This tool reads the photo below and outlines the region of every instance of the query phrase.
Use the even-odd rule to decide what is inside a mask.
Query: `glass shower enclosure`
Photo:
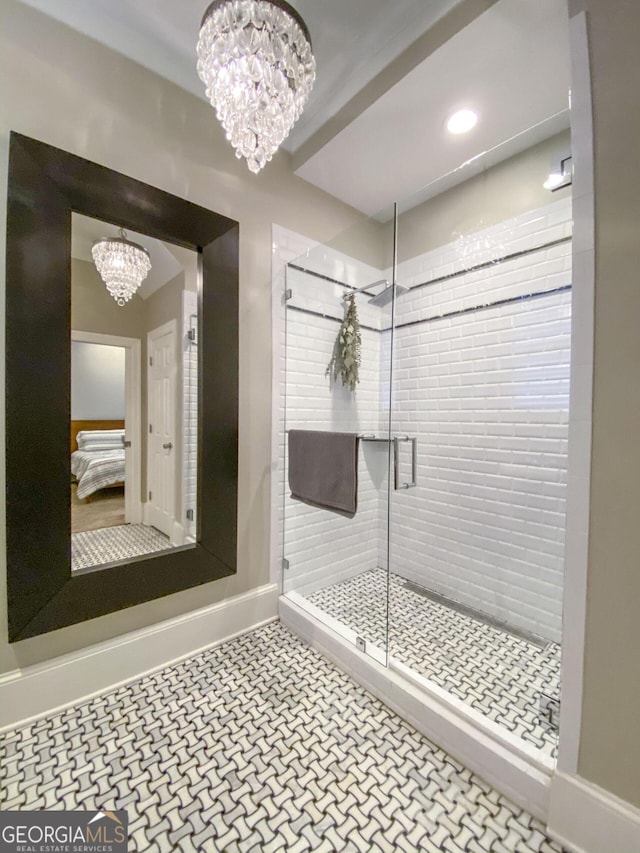
[[[536,202],[514,212],[497,202],[490,173],[482,173],[457,190],[442,181],[321,246],[314,246],[287,264],[282,296],[285,319],[281,436],[283,593],[324,625],[373,658],[426,690],[435,688],[497,730],[552,758],[557,746],[568,416],[571,295],[571,197],[529,194]],[[314,433],[354,437],[358,509],[350,515],[296,496],[289,466],[298,436]],[[359,361],[357,384],[343,363],[334,371],[339,348]],[[355,354],[347,330],[355,325],[360,344]]]

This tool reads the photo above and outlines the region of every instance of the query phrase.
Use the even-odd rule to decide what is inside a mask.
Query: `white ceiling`
[[[557,0],[500,0],[423,61],[373,103],[361,105],[347,122],[340,122],[333,136],[326,133],[331,119],[377,75],[385,76],[385,69],[442,16],[465,0],[292,0],[310,29],[317,61],[317,79],[310,101],[284,147],[294,154],[298,175],[370,215],[447,175],[437,191],[467,178],[471,174],[568,126],[569,59],[566,4]],[[22,0],[116,50],[198,96],[205,97],[195,70],[195,45],[205,0]],[[443,122],[452,110],[463,104],[477,108],[481,116],[477,127],[466,137],[452,138],[444,129]],[[463,162],[476,158],[471,169],[458,169]],[[425,189],[417,199],[422,200],[431,193]]]
[[[438,49],[350,123],[297,170],[298,175],[371,216],[395,201],[403,201],[475,157],[475,169],[485,166],[477,157],[513,139],[501,152],[501,160],[569,126],[569,72],[567,9],[557,0],[501,0]],[[453,136],[444,127],[449,114],[465,106],[479,113],[478,125],[468,134]],[[471,172],[456,174],[456,182],[467,178]]]
[[[303,115],[283,146],[293,152],[332,115],[459,0],[292,0],[291,4],[302,16],[310,31],[317,65],[317,77],[313,92]],[[22,0],[27,4],[93,38],[204,99],[204,87],[196,72],[195,48],[202,16],[210,0],[56,0]]]

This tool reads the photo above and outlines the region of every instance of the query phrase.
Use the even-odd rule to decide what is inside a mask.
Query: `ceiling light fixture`
[[[285,0],[214,0],[204,14],[197,44],[197,71],[206,87],[206,93],[238,157],[244,157],[250,170],[256,174],[271,159],[299,117],[309,97],[315,78],[315,64],[309,32],[301,16]]]
[[[149,252],[141,246],[126,239],[126,232],[121,228],[119,237],[103,238],[93,244],[91,252],[95,265],[109,292],[121,307],[129,301],[147,275],[151,268]]]
[[[446,124],[447,130],[451,133],[456,135],[465,133],[471,130],[476,124],[478,120],[478,115],[473,111],[469,109],[461,109],[450,116]]]

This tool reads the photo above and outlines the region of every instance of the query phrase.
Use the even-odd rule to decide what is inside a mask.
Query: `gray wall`
[[[133,338],[141,338],[144,331],[144,301],[136,294],[124,307],[120,307],[108,292],[93,263],[72,258],[71,269],[72,294],[71,301],[71,326],[73,330],[84,331]]]
[[[125,419],[125,350],[119,347],[76,341],[72,341],[71,348],[71,420],[82,420]]]
[[[204,606],[265,584],[269,578],[271,381],[271,228],[273,221],[322,242],[362,218],[357,212],[292,175],[287,154],[279,153],[260,176],[253,175],[235,156],[209,105],[132,62],[13,0],[5,0],[0,38],[0,81],[3,86],[0,119],[0,181],[6,187],[9,130],[13,129],[92,160],[240,221],[240,328],[238,572],[235,576],[10,646],[6,639],[5,593],[0,589],[0,666],[5,671],[35,663]],[[0,204],[0,254],[4,255],[6,203]],[[4,487],[0,484],[0,500],[4,500]],[[4,290],[4,265],[0,273]],[[0,567],[3,585],[6,572]]]
[[[512,157],[459,185],[400,215],[398,225],[398,258],[400,262],[455,240],[458,235],[478,231],[570,195],[571,188],[560,189],[552,193],[543,186],[558,152],[570,149],[570,132],[567,130]],[[401,201],[399,211],[404,207]]]
[[[640,130],[640,51],[637,44],[640,31],[640,4],[633,0],[569,0],[571,14],[587,10],[591,59],[595,153],[595,337],[591,505],[582,725],[579,758],[579,774],[640,808],[640,331],[640,169],[638,165]],[[574,201],[574,218],[580,215],[579,198]]]

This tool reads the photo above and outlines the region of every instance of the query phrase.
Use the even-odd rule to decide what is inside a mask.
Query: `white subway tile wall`
[[[394,573],[518,628],[558,643],[561,633],[567,467],[571,291],[551,292],[571,285],[571,203],[565,199],[474,235],[468,244],[480,247],[480,252],[466,251],[464,259],[452,258],[462,241],[398,265],[397,282],[414,286],[435,277],[447,263],[458,270],[555,242],[551,247],[415,290],[396,301],[392,432],[418,436],[418,487],[394,493],[391,514],[391,568]],[[440,315],[541,292],[548,295],[441,319]],[[403,323],[427,321],[403,328]]]
[[[474,266],[553,242],[553,246],[417,289],[396,301],[392,431],[418,437],[418,488],[393,493],[391,517],[391,568],[399,575],[527,631],[555,641],[560,639],[567,455],[571,291],[567,290],[440,320],[442,315],[571,285],[571,203],[563,199],[400,264],[396,280],[411,287]],[[325,375],[339,323],[294,310],[298,307],[341,318],[343,289],[326,280],[288,268],[286,285],[294,292],[286,311],[286,348],[281,368],[282,392],[281,405],[287,428],[331,429],[385,434],[388,429],[390,332],[363,331],[362,379],[355,394],[331,385]],[[288,497],[283,440],[279,462],[284,506],[284,555],[291,564],[284,577],[284,589],[306,594],[377,566],[387,566],[387,444],[361,444],[359,514],[351,520],[297,503]],[[312,253],[314,270],[356,286],[390,277],[390,271],[376,270],[326,249]],[[366,296],[357,298],[361,323],[384,330],[390,325],[390,311],[369,306]]]
[[[189,330],[197,330],[197,293],[186,290],[183,293],[182,330],[183,362],[183,478],[182,523],[187,541],[195,541],[197,526],[197,489],[198,381],[197,371],[198,363],[197,339],[194,343],[189,338]],[[187,518],[187,510],[193,510],[193,519]]]
[[[286,429],[314,429],[377,434],[379,422],[380,311],[364,301],[357,306],[361,324],[373,326],[373,330],[362,328],[362,364],[357,392],[353,393],[325,375],[344,312],[342,299],[346,289],[327,280],[289,267],[285,285],[293,291],[286,310]],[[350,578],[368,568],[377,568],[379,561],[378,547],[379,533],[378,512],[379,490],[386,480],[387,467],[382,445],[361,442],[359,457],[358,511],[353,519],[305,505],[292,499],[285,488],[285,555],[290,565],[284,576],[284,590],[308,594],[327,585]],[[305,265],[312,259],[314,269],[337,279],[347,268],[349,281],[354,288],[380,279],[380,271],[333,253],[323,269],[315,252]],[[300,312],[297,307],[335,318],[335,320]],[[286,458],[282,458],[282,467],[287,482]]]

